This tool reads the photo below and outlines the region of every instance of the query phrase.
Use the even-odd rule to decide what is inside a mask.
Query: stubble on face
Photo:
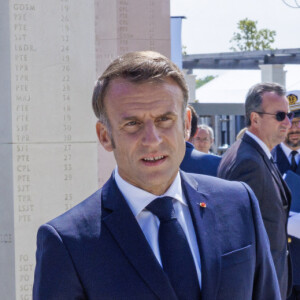
[[[298,150],[296,149],[300,148],[300,129],[299,127],[293,128],[295,127],[291,127],[288,132],[287,136],[285,140],[285,144],[291,148],[293,148],[294,150]],[[295,119],[298,121],[300,121],[300,118]]]

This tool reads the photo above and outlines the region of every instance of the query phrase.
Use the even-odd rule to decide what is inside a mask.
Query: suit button
[[[289,250],[286,250],[286,256],[290,255],[289,254]]]

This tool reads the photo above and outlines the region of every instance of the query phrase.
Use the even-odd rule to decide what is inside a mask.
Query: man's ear
[[[185,126],[184,133],[184,137],[186,141],[188,141],[190,137],[191,133],[191,129],[192,113],[191,111],[187,106],[186,110],[184,122],[184,128]]]
[[[256,127],[259,123],[259,117],[258,113],[254,112],[251,112],[250,116],[251,126]]]
[[[107,128],[104,124],[99,121],[96,124],[96,130],[98,138],[101,144],[104,148],[105,150],[110,152],[113,151],[112,139],[109,133]]]
[[[185,140],[188,141],[190,137],[191,127],[191,118],[192,118],[191,114],[191,110],[188,108],[186,108],[185,123]]]

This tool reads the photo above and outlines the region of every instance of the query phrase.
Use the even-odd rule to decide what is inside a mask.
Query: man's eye
[[[166,116],[162,116],[164,117],[160,117],[158,121],[166,121],[170,120],[170,118]]]
[[[137,125],[137,122],[135,121],[131,121],[127,123],[126,122],[126,126],[133,126]]]

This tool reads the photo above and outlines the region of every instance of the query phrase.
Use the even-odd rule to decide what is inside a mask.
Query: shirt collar
[[[245,133],[247,134],[258,143],[265,153],[270,160],[272,156],[270,151],[269,149],[264,142],[255,135],[249,131],[247,129]]]
[[[291,153],[293,150],[289,148],[286,144],[282,142],[281,145],[281,147],[286,156],[289,157]],[[296,150],[299,154],[300,152],[300,148]]]
[[[194,148],[194,145],[191,143],[187,141],[186,142],[186,147],[190,148]]]
[[[292,149],[291,149],[282,142],[281,145],[281,147],[287,158],[289,157],[291,152],[292,152]]]
[[[115,179],[117,185],[129,206],[135,217],[137,217],[140,212],[150,203],[159,196],[150,193],[135,186],[131,184],[126,181],[120,176],[118,172],[117,166],[114,171]],[[182,204],[187,205],[186,201],[183,196],[180,173],[178,172],[173,182],[169,188],[164,194],[159,197],[169,196],[181,202]]]

